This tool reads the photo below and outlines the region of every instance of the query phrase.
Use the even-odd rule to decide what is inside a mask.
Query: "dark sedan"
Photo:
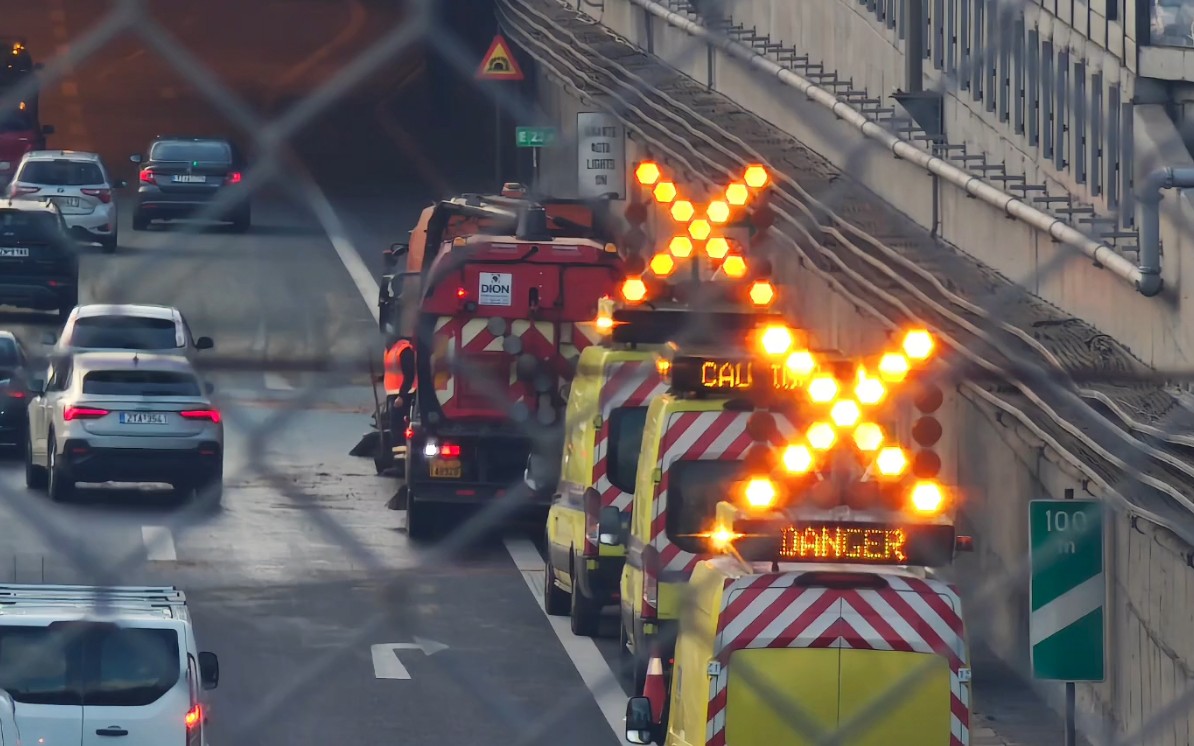
[[[27,408],[29,399],[32,394],[28,367],[29,361],[24,349],[15,335],[7,331],[0,331],[0,444],[9,445],[24,445],[27,425]]]
[[[226,194],[242,182],[245,161],[233,143],[223,139],[158,137],[150,146],[146,155],[131,155],[130,160],[140,166],[138,189],[132,222],[133,230],[146,230],[153,220],[205,218],[231,223],[236,232],[248,231],[251,221],[251,209],[247,194],[240,195]],[[222,197],[227,201],[216,213],[210,212],[212,201]]]

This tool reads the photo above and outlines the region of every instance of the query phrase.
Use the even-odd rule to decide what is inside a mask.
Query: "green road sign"
[[[1030,584],[1030,641],[1033,676],[1037,679],[1069,681],[1103,681],[1105,677],[1106,584],[1104,570],[1103,503],[1093,500],[1032,500],[1029,505],[1031,579]]]
[[[556,136],[556,131],[554,127],[523,127],[521,126],[516,128],[516,141],[517,147],[532,148],[536,148],[549,147],[555,144]]]

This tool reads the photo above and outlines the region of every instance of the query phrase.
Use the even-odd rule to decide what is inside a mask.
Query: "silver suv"
[[[67,317],[60,336],[48,331],[42,337],[43,344],[53,345],[53,355],[104,350],[128,350],[187,356],[192,359],[197,351],[213,348],[214,342],[208,337],[194,338],[185,318],[179,309],[168,306],[141,304],[89,304],[74,308]]]

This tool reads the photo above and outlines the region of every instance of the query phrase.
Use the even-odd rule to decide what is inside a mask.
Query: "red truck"
[[[501,503],[520,513],[524,507],[548,508],[552,478],[527,479],[534,463],[557,468],[567,392],[580,352],[598,337],[592,323],[600,297],[612,294],[626,273],[608,227],[608,202],[586,203],[574,200],[530,200],[469,194],[427,207],[407,244],[396,244],[386,254],[392,272],[384,277],[379,301],[381,325],[388,347],[403,339],[413,342],[418,382],[409,411],[391,391],[377,413],[382,461],[388,450],[404,458],[408,533],[415,540],[433,534],[445,507]],[[406,270],[397,271],[398,260],[406,257]]]
[[[32,150],[46,149],[46,135],[53,134],[54,128],[49,125],[41,125],[40,118],[38,89],[29,83],[41,65],[33,62],[23,39],[0,36],[0,99],[8,105],[0,112],[0,182],[9,182],[23,154]]]

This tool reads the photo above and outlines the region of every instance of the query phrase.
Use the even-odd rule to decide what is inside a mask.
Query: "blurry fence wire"
[[[910,225],[870,209],[863,225],[843,209],[864,200],[850,179],[827,177],[815,155],[796,147],[779,159],[775,148],[753,136],[768,133],[755,122],[739,130],[718,120],[733,107],[597,27],[607,2],[580,1],[580,12],[553,0],[496,0],[503,32],[569,92],[619,117],[645,152],[666,160],[680,182],[715,186],[753,160],[771,164],[777,180],[772,205],[779,219],[762,247],[783,270],[811,272],[890,329],[921,320],[939,333],[952,364],[939,378],[985,410],[1006,414],[1061,457],[1076,461],[1097,492],[1122,511],[1169,528],[1193,545],[1194,467],[1182,449],[1191,444],[1191,416],[1182,406],[1170,406],[1146,422],[1136,418],[1131,404],[1117,408],[1117,400],[1155,396],[1165,385],[1194,378],[1194,371],[1150,371],[1111,342],[1085,361],[1066,361],[1007,318],[1026,309],[1025,294],[1005,281],[977,299],[961,297],[977,266],[951,255],[919,231],[911,231],[909,244],[889,246]],[[470,81],[480,56],[451,29],[434,21],[431,0],[411,2],[405,20],[295,105],[271,120],[257,113],[157,21],[148,2],[126,0],[46,66],[37,79],[0,97],[0,111],[59,81],[117,37],[135,35],[204,96],[212,106],[251,137],[258,156],[239,189],[212,203],[201,217],[214,217],[267,184],[280,185],[307,206],[333,241],[348,241],[340,216],[288,146],[292,136],[374,71],[419,43],[433,49]],[[255,425],[228,412],[234,424],[252,433],[248,446],[255,469],[287,499],[307,506],[312,527],[343,548],[357,566],[376,573],[388,572],[384,562],[272,463],[267,450],[271,435],[322,396],[313,384],[272,417]],[[886,708],[896,708],[922,670],[913,670],[835,732],[820,732],[809,715],[781,691],[771,700],[794,728],[820,744],[844,743]],[[70,543],[56,526],[26,502],[12,501],[13,510],[97,584],[114,585],[140,560],[140,548],[116,565],[102,563]],[[485,509],[454,528],[418,562],[430,565],[452,557],[526,503],[528,492],[520,482]],[[320,373],[316,381],[342,378],[371,368],[364,357],[271,361],[215,355],[204,362],[210,370],[290,370]],[[523,743],[533,743],[588,699],[587,691],[554,703],[537,721],[519,712],[497,692],[476,686],[461,672],[461,683],[512,725],[526,726]],[[704,0],[690,5],[674,0],[667,7],[699,20],[722,40],[744,37],[732,19],[735,4]],[[1023,563],[985,580],[966,611],[972,619],[1003,603],[1010,589],[1023,589],[1028,570]],[[508,87],[478,86],[480,92],[517,121],[533,121],[540,115],[534,103]],[[452,190],[397,122],[389,123],[395,147],[408,155],[446,195]],[[1157,713],[1144,731],[1165,728],[1167,719],[1185,717],[1194,693],[1191,689]],[[985,56],[977,52],[937,83],[942,92],[955,92]],[[168,526],[180,536],[202,522],[194,519],[208,508],[200,502],[169,517]],[[841,170],[858,181],[865,181],[873,151],[859,147]],[[297,679],[260,702],[260,723],[302,682]],[[669,59],[680,68],[710,47],[694,37]],[[309,660],[308,676],[315,677],[337,657],[334,648]],[[349,645],[368,641],[381,619],[363,620]],[[1016,25],[1000,22],[989,53],[1003,47]],[[417,568],[397,579],[389,592],[400,598]],[[1183,4],[1160,3],[1157,17],[1185,13]],[[170,255],[141,259],[135,271],[148,272]],[[1024,0],[1001,3],[1006,18],[1024,11]],[[1165,20],[1158,27],[1188,43],[1176,21]],[[527,425],[527,434],[536,440],[559,435]],[[1144,743],[1146,733],[1127,734],[1115,743]],[[1060,258],[1041,270],[1044,276],[1064,269]],[[507,381],[494,381],[493,391],[505,392]],[[604,683],[609,691],[621,691],[612,677]],[[689,596],[680,616],[692,613]],[[789,168],[794,158],[810,168]],[[380,355],[380,344],[361,355]],[[574,136],[559,145],[574,148]]]

